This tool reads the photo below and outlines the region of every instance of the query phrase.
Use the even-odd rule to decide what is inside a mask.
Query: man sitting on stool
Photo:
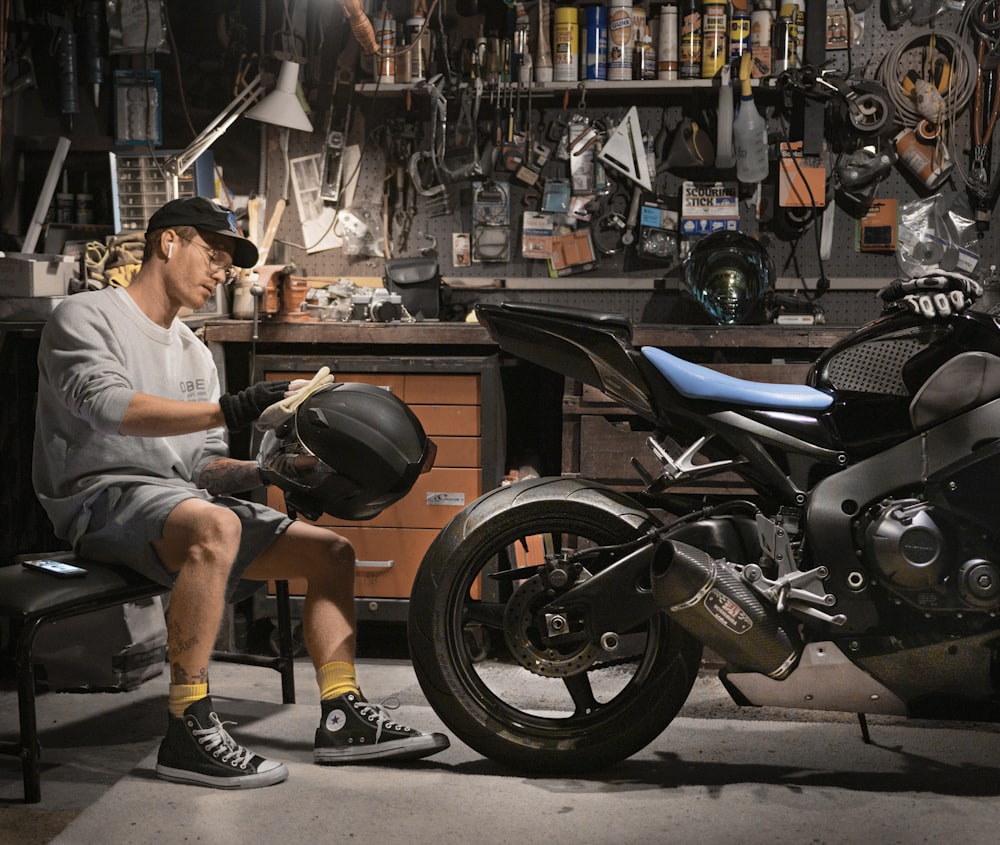
[[[142,266],[128,286],[72,295],[53,313],[42,334],[39,358],[40,379],[33,470],[36,491],[56,530],[81,557],[128,566],[173,589],[167,617],[170,674],[168,730],[158,752],[157,775],[169,780],[223,788],[248,788],[275,784],[287,778],[286,765],[260,757],[237,743],[226,730],[208,695],[209,662],[226,602],[246,597],[270,579],[306,579],[303,636],[317,672],[323,714],[315,736],[314,761],[329,764],[426,757],[449,746],[445,735],[422,733],[389,720],[381,707],[364,701],[355,676],[354,551],[348,540],[326,528],[291,520],[283,513],[230,495],[259,487],[262,481],[256,462],[230,459],[224,432],[250,426],[266,408],[304,386],[305,382],[261,382],[237,393],[220,395],[219,376],[209,350],[177,316],[181,308],[200,309],[236,267],[250,268],[258,262],[257,248],[239,232],[234,214],[203,197],[169,201],[149,220]]]

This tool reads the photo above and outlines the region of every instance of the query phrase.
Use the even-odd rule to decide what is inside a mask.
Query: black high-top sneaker
[[[206,697],[189,705],[181,719],[170,715],[167,733],[159,748],[156,772],[159,777],[171,781],[224,789],[245,789],[268,786],[284,781],[289,773],[284,763],[264,759],[238,744],[225,729],[225,725],[234,723],[220,721],[214,710],[211,698]]]
[[[387,704],[371,704],[355,693],[347,693],[336,698],[322,701],[322,720],[315,736],[314,761],[321,764],[336,764],[390,760],[410,760],[425,757],[450,747],[448,738],[440,733],[423,733],[390,720],[386,714],[386,709],[394,709]]]

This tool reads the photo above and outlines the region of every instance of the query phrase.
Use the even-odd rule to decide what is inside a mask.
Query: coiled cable
[[[916,103],[904,88],[903,81],[909,68],[904,62],[904,56],[911,50],[930,46],[933,40],[936,49],[940,49],[943,42],[950,50],[951,75],[944,96],[947,116],[952,119],[962,111],[972,97],[975,87],[976,58],[968,39],[949,32],[934,30],[898,40],[886,54],[876,73],[876,78],[886,90],[896,109],[896,121],[908,128],[915,127],[924,117],[918,110]],[[963,20],[968,16],[964,13]]]

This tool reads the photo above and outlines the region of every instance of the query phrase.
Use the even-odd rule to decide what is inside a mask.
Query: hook
[[[578,88],[580,92],[580,98],[578,106],[579,109],[586,109],[586,97],[587,91],[586,84],[582,82],[578,83]]]

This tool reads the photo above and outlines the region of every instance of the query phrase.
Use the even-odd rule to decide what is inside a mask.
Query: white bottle
[[[755,107],[750,80],[750,54],[746,53],[742,58],[740,68],[740,76],[742,87],[739,109],[733,124],[733,137],[737,179],[741,182],[752,184],[764,180],[768,174],[768,147],[766,122]]]

